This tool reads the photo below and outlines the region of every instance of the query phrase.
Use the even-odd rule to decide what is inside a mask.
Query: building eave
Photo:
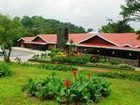
[[[128,48],[115,47],[105,46],[94,46],[86,45],[82,45],[78,44],[77,47],[83,47],[96,48],[101,48],[105,49],[103,48],[108,49],[121,50],[127,51],[131,51],[140,52],[140,49]]]
[[[79,44],[92,38],[96,36],[97,36],[102,39],[116,46],[121,46],[105,38],[98,34],[94,34],[96,35],[92,35],[92,36],[85,39],[77,43]]]

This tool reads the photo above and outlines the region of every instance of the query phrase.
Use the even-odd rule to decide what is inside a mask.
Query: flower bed
[[[114,69],[127,70],[135,70],[135,68],[133,66],[125,64],[111,65],[112,64],[99,63],[90,63],[86,64],[87,66],[94,67],[107,68]]]
[[[90,62],[90,56],[86,55],[82,55],[80,56],[73,56],[59,57],[54,57],[52,58],[52,62],[56,62],[65,63],[78,64],[85,64]]]
[[[95,72],[98,76],[112,78],[125,79],[127,79],[136,81],[140,81],[140,73],[138,72],[132,72],[118,71],[111,71],[109,72]]]
[[[132,66],[127,64],[121,64],[118,60],[112,59],[114,60],[110,59],[109,59],[106,57],[99,56],[95,56],[95,57],[90,55],[78,53],[71,52],[65,51],[58,49],[53,49],[49,55],[40,55],[42,56],[37,55],[35,56],[31,59],[29,61],[37,62],[48,63],[53,63],[57,62],[63,64],[77,65],[84,66],[98,67],[103,68],[119,69],[126,70],[134,70],[136,69]]]
[[[83,64],[79,64],[65,63],[67,62],[63,63],[58,62],[58,63],[68,65],[82,66],[94,67],[105,68],[114,69],[127,70],[135,70],[135,68],[133,66],[125,64],[112,65],[108,64],[100,63],[91,63]],[[30,59],[29,61],[33,62],[46,63],[52,64],[56,62],[53,62],[44,60]]]
[[[70,71],[74,69],[78,69],[75,67],[66,65],[56,64],[34,64],[26,63],[22,63],[21,65],[29,67],[30,66],[38,67],[39,68],[47,70],[57,70],[66,71]]]
[[[63,80],[57,77],[54,73],[50,75],[47,79],[39,80],[34,80],[30,79],[28,82],[28,84],[23,87],[23,91],[24,91],[30,95],[36,97],[37,97],[43,100],[51,100],[53,99],[60,103],[66,103],[67,105],[71,103],[75,103],[76,105],[81,103],[98,102],[104,97],[105,97],[109,96],[110,92],[109,86],[111,85],[104,79],[98,78],[94,76],[90,73],[89,74],[77,73],[78,72],[74,70],[72,73],[73,73],[74,79],[71,79],[73,78]]]

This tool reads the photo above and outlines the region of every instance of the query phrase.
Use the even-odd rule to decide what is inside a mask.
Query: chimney
[[[60,28],[57,33],[57,48],[64,49],[68,48],[67,47],[66,44],[68,40],[68,28],[64,27],[62,28]]]

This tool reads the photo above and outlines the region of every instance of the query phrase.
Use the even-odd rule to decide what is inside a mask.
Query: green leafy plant
[[[21,64],[22,60],[20,57],[16,57],[15,59],[16,63]]]
[[[26,63],[22,63],[21,65],[29,67],[30,66],[37,66],[35,67],[47,70],[56,70],[60,71],[58,70],[63,71],[70,71],[76,69],[77,69],[77,67],[65,65],[57,64],[42,64],[44,63],[40,64],[34,64]]]
[[[61,79],[57,77],[55,73],[52,73],[48,78],[40,80],[34,80],[30,79],[28,82],[28,84],[23,87],[23,91],[24,91],[32,96],[37,97],[44,100],[54,99],[60,103],[64,103],[68,105],[70,104],[74,104],[75,102],[75,105],[82,103],[97,102],[98,102],[104,97],[105,97],[109,96],[110,92],[109,85],[110,87],[110,82],[109,84],[106,80],[93,76],[91,73],[86,76],[86,74],[82,72],[78,73],[74,70],[72,72],[75,78],[75,81],[71,78],[64,80]]]
[[[85,64],[90,62],[90,56],[88,55],[82,55],[80,56],[68,56],[67,58],[67,56],[53,57],[52,60],[54,62],[66,63],[77,64]]]
[[[140,81],[140,73],[138,72],[133,72],[119,71],[114,71],[110,72],[105,72],[95,73],[99,76],[104,77],[114,78],[123,79],[127,79],[131,80]]]
[[[8,63],[3,62],[0,62],[0,77],[2,77],[9,76],[11,73],[7,64]]]
[[[113,65],[118,65],[120,62],[118,60],[114,59],[110,59],[106,57],[102,56],[99,56],[98,59],[99,60],[95,63],[100,63]]]
[[[63,65],[55,64],[57,65],[51,64],[40,64],[36,67],[48,70],[57,70],[66,71],[70,71],[74,69],[78,69],[77,68],[72,66]]]
[[[113,65],[106,63],[89,63],[85,65],[87,66],[94,67],[107,68],[117,69],[124,70],[134,70],[136,69],[132,66],[127,64],[123,64]]]

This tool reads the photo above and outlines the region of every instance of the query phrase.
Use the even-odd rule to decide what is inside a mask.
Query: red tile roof
[[[48,43],[38,42],[23,42],[25,43],[32,44],[45,45]]]
[[[69,34],[69,43],[71,40],[75,43],[78,43],[84,40],[93,36],[92,34],[82,33],[80,34]]]
[[[75,43],[79,43],[79,42],[88,38],[94,35],[90,34],[82,33],[80,34],[69,34],[69,43],[71,40]],[[38,35],[34,38],[35,39],[37,37],[39,37],[47,43],[52,43],[56,44],[57,42],[57,35],[55,34],[40,34]]]
[[[120,46],[122,46],[126,44],[132,45],[133,47],[139,45],[140,45],[140,40],[137,40],[138,35],[134,33],[118,33],[120,34],[116,33],[109,33],[111,34],[107,33],[100,33],[100,35],[106,39],[110,40],[110,41],[115,43]]]
[[[17,41],[24,40],[26,42],[31,42],[32,41],[34,37],[23,37],[21,38]]]
[[[92,33],[94,34],[90,33],[81,33],[79,34],[69,34],[69,43],[72,40],[75,44],[80,45],[81,45],[80,43],[85,41],[89,39],[95,37],[93,36],[97,36],[115,45],[116,47],[125,48],[127,47],[127,49],[130,48],[137,48],[139,46],[140,48],[140,40],[137,40],[138,35],[134,33]],[[46,42],[46,44],[50,43],[51,44],[56,44],[57,42],[57,35],[55,34],[40,34],[35,37],[26,37],[20,38],[26,41],[24,42],[32,42],[33,44],[33,39],[36,39],[34,38],[39,37]],[[102,45],[94,45],[97,46],[104,46]],[[89,46],[91,46],[90,44]]]
[[[47,43],[52,43],[56,44],[57,42],[57,38],[56,34],[38,34],[40,35],[36,35],[38,36]]]

